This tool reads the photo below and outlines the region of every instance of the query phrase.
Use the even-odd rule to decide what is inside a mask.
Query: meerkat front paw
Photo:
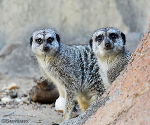
[[[59,112],[63,113],[65,109],[65,105],[66,101],[63,97],[59,96],[60,97],[56,100],[55,104],[55,108],[57,112]]]

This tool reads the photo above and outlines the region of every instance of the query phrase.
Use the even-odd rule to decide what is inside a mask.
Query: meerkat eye
[[[119,36],[115,33],[112,33],[108,36],[112,39],[117,39],[118,37]]]
[[[42,42],[43,42],[41,38],[37,38],[39,39],[36,39],[36,41],[38,44],[42,44]]]
[[[103,39],[103,35],[100,35],[96,37],[96,41],[101,42]]]
[[[53,37],[49,37],[47,40],[47,43],[51,43],[54,39]]]

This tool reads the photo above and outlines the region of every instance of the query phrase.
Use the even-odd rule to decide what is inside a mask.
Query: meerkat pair
[[[35,55],[37,59],[42,73],[45,78],[51,81],[55,84],[58,89],[61,98],[62,96],[66,101],[64,115],[64,121],[69,119],[76,100],[77,101],[82,111],[84,111],[92,104],[110,87],[112,83],[122,70],[123,70],[130,58],[130,53],[124,48],[125,42],[125,35],[121,32],[115,28],[105,28],[99,30],[94,33],[90,41],[90,45],[75,45],[69,46],[62,43],[58,34],[54,31],[50,29],[40,30],[34,32],[30,40],[31,49]]]

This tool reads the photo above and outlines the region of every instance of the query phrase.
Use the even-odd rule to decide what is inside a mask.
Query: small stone
[[[5,107],[6,105],[7,104],[2,104],[1,107]]]
[[[18,92],[13,91],[9,92],[10,97],[13,98],[17,98],[18,97],[17,93]]]
[[[0,105],[4,104],[2,103],[4,102],[0,101]]]
[[[23,105],[23,102],[22,101],[18,104]]]
[[[54,102],[51,106],[51,107],[55,107],[55,103]]]
[[[2,98],[7,95],[6,92],[0,92],[0,101],[1,99]]]
[[[28,97],[22,97],[22,99],[21,100],[25,103],[29,104],[30,103],[28,99]]]
[[[6,87],[8,86],[4,85],[1,90],[6,90],[8,88]]]
[[[6,105],[7,110],[8,109],[11,109],[13,107],[10,105]]]
[[[22,100],[18,98],[15,98],[15,103],[20,104],[18,103],[22,102]]]
[[[19,88],[16,83],[11,83],[7,86],[7,90],[18,89],[19,89]]]
[[[4,103],[8,103],[12,101],[13,100],[9,97],[5,97],[1,98],[1,101]]]
[[[16,105],[13,107],[18,108],[18,106]]]
[[[34,105],[35,105],[35,102],[32,101],[31,103]]]
[[[22,97],[27,97],[29,95],[23,94],[22,93]]]

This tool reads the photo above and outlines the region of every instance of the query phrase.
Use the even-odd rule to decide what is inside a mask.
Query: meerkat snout
[[[111,44],[109,40],[106,40],[105,43],[105,49],[107,50],[111,49]]]
[[[48,52],[50,51],[50,49],[48,45],[49,44],[44,44],[43,49],[43,51]]]

